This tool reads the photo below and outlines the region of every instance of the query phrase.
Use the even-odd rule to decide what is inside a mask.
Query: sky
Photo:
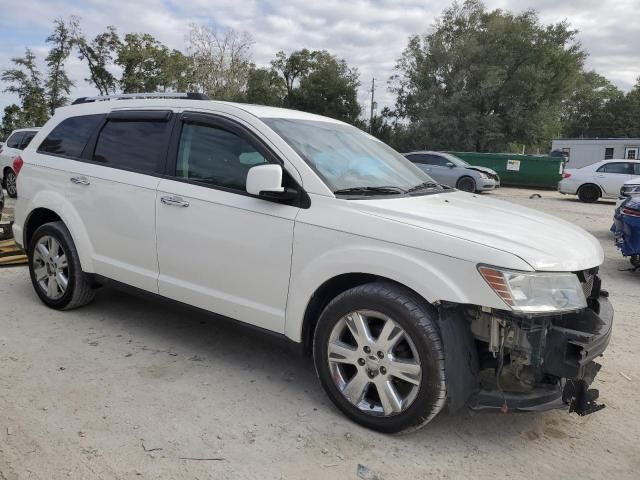
[[[191,23],[202,23],[222,30],[230,28],[251,33],[254,41],[252,52],[255,63],[265,67],[279,49],[288,52],[301,48],[328,50],[359,69],[361,84],[359,98],[365,112],[369,111],[371,80],[376,77],[376,99],[379,107],[393,104],[394,98],[387,90],[387,81],[410,35],[428,32],[441,12],[452,3],[447,0],[208,0],[22,0],[18,9],[15,0],[0,0],[0,69],[11,67],[11,57],[23,55],[25,47],[29,47],[37,54],[43,72],[47,47],[45,40],[51,31],[53,19],[80,16],[83,32],[90,38],[103,31],[107,25],[114,25],[120,34],[135,32],[149,33],[171,48],[184,49],[185,35]],[[518,12],[534,8],[544,23],[556,23],[565,19],[579,32],[578,39],[589,54],[586,66],[603,75],[624,91],[628,91],[640,75],[640,0],[485,0],[488,9],[500,8]],[[67,70],[75,85],[70,98],[97,94],[85,80],[88,75],[87,67],[73,55],[67,62]],[[17,99],[11,94],[0,91],[0,110]]]

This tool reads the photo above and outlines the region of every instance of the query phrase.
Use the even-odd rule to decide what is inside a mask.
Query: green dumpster
[[[496,171],[501,179],[501,185],[508,186],[513,186],[547,188],[556,188],[564,168],[564,159],[559,157],[528,155],[509,154],[462,152],[448,152],[462,159],[471,165],[488,167]]]

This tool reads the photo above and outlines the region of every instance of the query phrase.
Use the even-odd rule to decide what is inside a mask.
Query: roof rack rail
[[[72,104],[73,105],[95,102],[113,100],[140,99],[149,99],[156,98],[177,99],[204,100],[209,100],[208,96],[202,93],[192,92],[181,93],[175,92],[177,93],[142,93],[116,94],[103,96],[81,97],[76,99]]]

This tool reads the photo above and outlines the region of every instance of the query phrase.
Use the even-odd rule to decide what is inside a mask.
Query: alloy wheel
[[[52,300],[56,300],[62,297],[65,293],[68,287],[69,279],[69,268],[67,256],[59,241],[52,236],[48,235],[44,235],[38,240],[33,253],[33,269],[37,285],[41,288],[45,295]]]
[[[14,197],[17,195],[16,175],[12,172],[9,172],[6,174],[5,187],[9,196]]]
[[[413,342],[399,324],[389,317],[379,312],[368,310],[357,310],[349,313],[340,319],[332,329],[327,346],[327,357],[332,380],[337,388],[348,401],[363,412],[371,415],[388,417],[402,413],[412,404],[418,394],[422,379],[422,370],[416,348]]]

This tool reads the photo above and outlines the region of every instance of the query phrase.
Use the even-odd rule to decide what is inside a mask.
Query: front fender
[[[42,190],[34,194],[32,198],[27,201],[26,206],[22,209],[16,209],[16,222],[13,228],[15,238],[21,238],[25,248],[29,248],[26,244],[26,229],[30,216],[36,209],[41,208],[53,211],[63,221],[70,233],[78,253],[83,272],[93,273],[95,271],[92,259],[94,250],[87,232],[78,212],[72,203],[62,195],[56,192],[49,190]]]
[[[352,273],[370,274],[394,281],[411,289],[433,304],[443,300],[463,304],[473,304],[505,309],[505,305],[480,277],[475,263],[416,249],[333,231],[324,238],[318,238],[322,233],[316,228],[298,224],[296,228],[296,238],[292,266],[292,271],[285,323],[285,336],[299,343],[302,337],[302,323],[307,306],[317,289],[326,282],[340,275]]]

